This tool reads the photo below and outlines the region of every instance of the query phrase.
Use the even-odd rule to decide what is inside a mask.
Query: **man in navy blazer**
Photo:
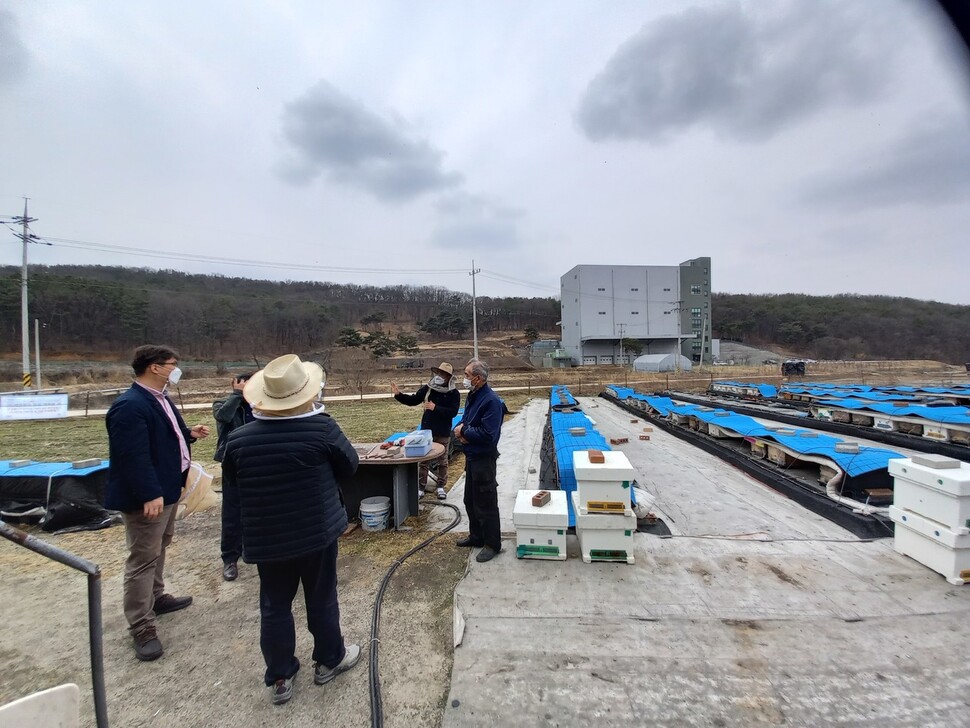
[[[191,605],[192,597],[176,597],[165,593],[163,573],[166,549],[173,537],[176,509],[191,461],[189,444],[208,435],[210,430],[204,424],[188,428],[167,394],[167,385],[177,383],[181,375],[176,352],[166,346],[144,345],[135,350],[132,365],[136,378],[131,388],[114,401],[106,416],[110,458],[105,507],[122,512],[129,551],[124,574],[124,610],[134,642],[136,657],[141,660],[154,660],[162,655],[163,649],[157,635],[155,620],[157,615],[179,610]]]

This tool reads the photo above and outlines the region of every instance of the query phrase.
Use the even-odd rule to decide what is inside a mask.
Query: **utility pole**
[[[28,280],[27,276],[28,264],[27,246],[34,236],[29,231],[29,223],[37,220],[28,216],[28,199],[26,196],[23,217],[13,217],[14,221],[22,224],[23,232],[17,236],[23,241],[21,288],[21,303],[22,357],[23,389],[30,389],[32,385],[30,367],[30,357],[28,303]]]
[[[36,386],[38,390],[42,389],[42,384],[40,360],[40,349],[39,330],[40,326],[39,319],[35,318],[34,322],[35,354]]]
[[[472,269],[469,274],[472,278],[472,285],[473,289],[472,293],[473,299],[473,357],[477,360],[479,356],[477,330],[477,307],[476,288],[475,275],[480,272],[480,268],[476,270],[474,260],[472,260]]]
[[[623,367],[623,341],[625,324],[621,323],[617,324],[619,328],[620,344],[620,358],[618,363]]]

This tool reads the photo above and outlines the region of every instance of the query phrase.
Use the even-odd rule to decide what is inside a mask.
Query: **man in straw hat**
[[[274,704],[286,703],[292,696],[293,680],[301,665],[295,654],[295,629],[291,603],[301,582],[306,603],[308,629],[313,636],[314,683],[323,685],[357,664],[362,650],[355,644],[345,646],[340,626],[336,575],[337,539],[349,523],[338,484],[356,473],[358,454],[320,401],[325,378],[322,368],[291,354],[273,360],[246,383],[242,394],[252,406],[255,420],[233,431],[228,439],[223,465],[223,481],[238,494],[243,536],[243,561],[256,564],[260,580],[260,645],[266,665],[264,679]]]
[[[458,411],[460,403],[460,395],[454,383],[453,368],[450,363],[443,362],[436,367],[432,367],[430,380],[412,395],[403,394],[396,384],[392,383],[391,387],[396,400],[408,406],[423,405],[423,412],[420,428],[430,430],[434,441],[445,446],[444,454],[432,462],[436,463],[437,498],[444,500],[447,496],[445,487],[448,477],[448,452],[452,429],[452,422]],[[423,495],[427,485],[430,462],[425,461],[419,464],[419,496]]]

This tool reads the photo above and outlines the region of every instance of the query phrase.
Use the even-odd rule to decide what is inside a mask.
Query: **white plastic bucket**
[[[364,531],[382,531],[387,528],[390,511],[390,498],[385,496],[364,498],[360,503],[359,511],[361,526]]]

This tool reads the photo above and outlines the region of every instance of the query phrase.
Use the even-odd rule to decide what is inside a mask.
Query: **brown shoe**
[[[181,610],[191,605],[193,598],[190,596],[178,597],[168,594],[164,594],[155,600],[154,609],[156,615],[160,615]]]
[[[152,625],[145,628],[140,632],[134,636],[134,646],[137,659],[141,661],[152,661],[157,659],[163,655],[163,647],[160,641],[157,637],[156,627]]]

